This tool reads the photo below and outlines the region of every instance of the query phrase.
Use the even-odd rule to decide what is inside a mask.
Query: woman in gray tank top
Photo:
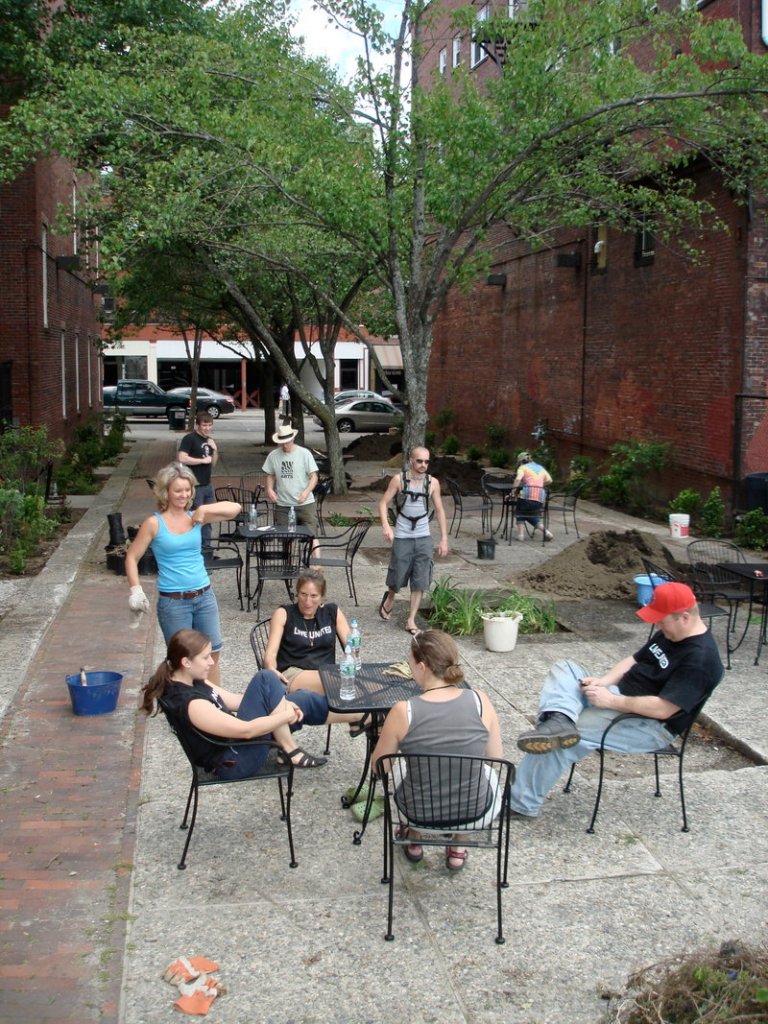
[[[451,636],[439,630],[429,628],[413,638],[408,659],[412,674],[422,692],[419,697],[395,704],[388,715],[373,755],[374,769],[381,756],[394,753],[446,754],[501,758],[503,754],[497,715],[487,695],[481,691],[463,688],[464,674],[459,662],[458,648]],[[501,810],[501,794],[494,785],[496,773],[488,772],[487,797],[477,809],[478,817],[492,820]],[[451,844],[446,849],[446,868],[456,871],[464,867],[468,850]],[[418,863],[423,857],[423,847],[418,843],[419,833],[410,826],[406,833],[413,842],[403,848],[407,859]],[[398,787],[408,786],[412,801],[419,803],[419,778],[396,780]],[[455,834],[452,841],[459,842],[461,837]]]

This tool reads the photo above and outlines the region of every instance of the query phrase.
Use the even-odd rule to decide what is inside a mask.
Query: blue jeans
[[[517,500],[516,511],[516,521],[518,524],[529,523],[534,529],[540,525],[540,515],[543,509],[543,502],[528,499],[521,498]]]
[[[270,670],[261,670],[253,676],[243,696],[237,715],[238,719],[249,721],[270,715],[287,695],[287,690],[275,672]],[[223,779],[235,779],[244,778],[257,772],[265,764],[271,748],[264,745],[251,745],[234,742],[223,758],[223,762],[216,770],[216,775]],[[328,706],[325,697],[314,692],[298,690],[291,693],[289,699],[304,711],[304,722],[289,726],[292,732],[302,728],[302,724],[315,725],[325,724],[328,714]],[[271,734],[266,734],[258,739],[272,739]]]
[[[174,633],[183,628],[192,628],[206,635],[210,639],[213,652],[221,651],[223,645],[222,641],[218,605],[213,589],[209,588],[202,594],[192,599],[176,599],[158,596],[157,615],[160,626],[167,644]]]
[[[592,674],[578,664],[569,660],[560,660],[553,665],[544,681],[539,704],[539,713],[557,711],[566,715],[575,722],[581,737],[581,741],[568,749],[558,749],[542,754],[525,754],[517,769],[510,795],[510,809],[527,816],[536,817],[544,799],[566,769],[598,748],[605,728],[620,712],[610,709],[591,707],[583,696],[579,683],[579,679]],[[647,753],[672,742],[674,738],[661,721],[646,719],[632,719],[619,723],[610,731],[604,749],[626,753]],[[618,687],[609,688],[618,694]]]
[[[211,504],[215,502],[215,493],[212,485],[198,485],[196,487],[192,505],[192,510],[196,509],[202,505]],[[211,543],[212,528],[210,524],[204,524],[201,529],[202,540],[201,541],[203,547],[209,547]]]

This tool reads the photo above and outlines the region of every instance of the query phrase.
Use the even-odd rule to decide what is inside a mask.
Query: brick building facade
[[[50,436],[67,440],[75,426],[101,407],[101,371],[99,349],[101,299],[93,290],[95,252],[89,252],[83,238],[73,231],[58,235],[55,230],[60,207],[77,210],[77,184],[70,165],[60,159],[40,159],[12,182],[0,186],[0,421],[13,425],[47,426]],[[73,257],[79,257],[79,266],[73,263]]]
[[[490,285],[483,276],[469,292],[454,291],[435,325],[429,389],[429,413],[450,405],[458,414],[454,429],[464,443],[485,443],[487,424],[503,424],[514,447],[529,446],[535,424],[545,420],[562,471],[575,453],[591,455],[598,464],[617,441],[657,438],[673,442],[673,465],[661,487],[670,495],[689,485],[705,492],[715,484],[739,501],[734,485],[749,473],[768,471],[768,357],[764,340],[768,326],[768,238],[765,207],[755,199],[748,208],[736,204],[708,166],[691,168],[698,195],[707,196],[729,231],[696,236],[702,259],[696,264],[684,259],[673,242],[665,246],[636,234],[595,228],[560,233],[554,248],[531,253],[497,228],[488,241],[494,253]],[[449,75],[456,52],[473,66],[471,41],[458,39],[445,22],[437,22],[422,65],[426,74]],[[698,5],[707,16],[739,19],[751,49],[765,53],[759,1],[706,0]],[[500,73],[491,60],[484,57],[472,69],[481,77]],[[446,11],[458,5],[445,0]]]

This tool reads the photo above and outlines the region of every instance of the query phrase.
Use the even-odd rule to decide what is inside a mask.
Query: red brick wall
[[[21,425],[47,425],[51,436],[68,439],[74,426],[101,407],[101,368],[95,343],[99,337],[98,302],[89,285],[90,274],[83,261],[83,268],[72,273],[56,267],[55,257],[73,255],[73,234],[54,235],[59,203],[71,204],[72,176],[70,167],[63,160],[40,161],[11,183],[0,188],[0,362],[12,362],[13,417]],[[48,224],[48,326],[43,323],[42,223]],[[62,337],[64,341],[64,387],[62,383]]]
[[[684,260],[673,245],[658,244],[652,265],[635,266],[635,234],[608,233],[606,273],[593,272],[593,233],[563,235],[556,250],[516,256],[511,245],[491,271],[508,274],[506,290],[479,282],[469,295],[454,292],[435,327],[429,397],[430,412],[450,404],[458,414],[456,430],[462,442],[485,443],[488,423],[500,423],[508,428],[511,446],[531,445],[531,431],[539,419],[547,419],[563,471],[573,453],[580,452],[602,458],[617,440],[659,438],[674,444],[674,467],[667,482],[670,492],[687,485],[727,487],[733,471],[735,396],[742,388],[747,217],[718,187],[710,172],[700,174],[699,191],[711,195],[718,214],[730,227],[731,235],[709,232],[698,241],[704,253],[698,266]],[[582,268],[557,267],[556,256],[580,251]],[[763,348],[755,343],[752,357],[765,371]]]

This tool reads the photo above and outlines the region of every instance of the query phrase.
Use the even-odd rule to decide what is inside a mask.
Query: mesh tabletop
[[[342,701],[339,695],[341,680],[339,666],[329,666],[320,669],[321,680],[330,709],[341,712],[368,711],[387,711],[398,701],[409,699],[422,693],[415,680],[385,675],[384,672],[390,667],[389,663],[366,664],[356,674],[355,688],[356,696],[354,700]]]

